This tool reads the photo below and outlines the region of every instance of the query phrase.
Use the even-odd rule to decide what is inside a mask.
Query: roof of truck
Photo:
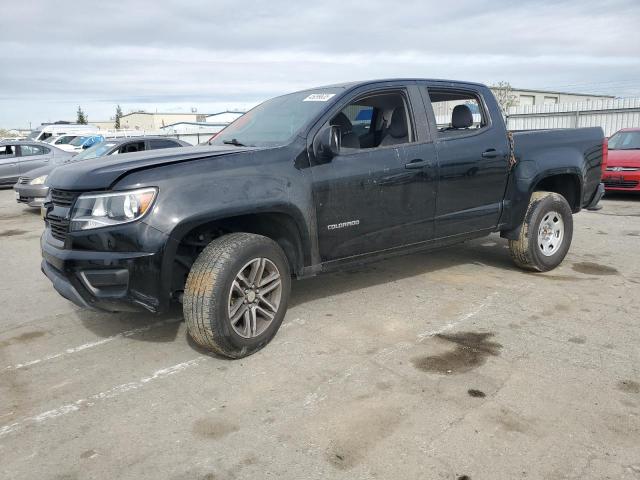
[[[484,87],[485,85],[480,83],[474,82],[455,80],[442,79],[424,78],[387,78],[385,79],[378,79],[359,81],[346,82],[310,88],[304,90],[316,90],[324,88],[343,88],[347,89],[376,83],[399,82],[408,82],[423,81],[443,83],[465,84],[468,85],[480,86]]]

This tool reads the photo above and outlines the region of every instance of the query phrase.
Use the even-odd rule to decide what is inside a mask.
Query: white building
[[[513,88],[511,94],[514,98],[514,102],[513,106],[518,107],[522,106],[545,105],[568,104],[582,102],[588,102],[600,100],[613,99],[613,96],[605,95],[598,95],[564,92],[543,90],[523,89]],[[489,87],[493,89],[495,87]]]
[[[226,125],[234,121],[246,112],[234,111],[226,111],[207,115],[205,119],[207,123]]]

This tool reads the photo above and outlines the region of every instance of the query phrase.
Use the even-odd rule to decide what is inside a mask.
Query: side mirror
[[[341,139],[339,127],[330,125],[319,131],[314,140],[313,145],[314,154],[317,159],[321,161],[327,162],[339,154]]]

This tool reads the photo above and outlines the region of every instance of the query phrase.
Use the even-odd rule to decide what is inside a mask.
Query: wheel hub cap
[[[282,282],[280,272],[274,263],[266,258],[255,258],[243,266],[236,276],[229,291],[228,304],[228,314],[231,325],[236,334],[244,338],[252,338],[261,334],[268,328],[279,309],[282,293]]]
[[[562,217],[558,212],[553,211],[545,214],[539,226],[537,242],[540,250],[545,256],[550,256],[556,253],[561,245],[564,237],[564,223]]]

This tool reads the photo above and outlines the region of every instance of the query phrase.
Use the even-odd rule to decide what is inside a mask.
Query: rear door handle
[[[493,149],[488,149],[480,155],[484,158],[494,158],[505,155],[503,153],[497,150]]]
[[[406,164],[405,163],[405,168],[408,169],[422,169],[422,168],[430,166],[430,162],[423,160],[419,159],[415,159],[410,162]]]

